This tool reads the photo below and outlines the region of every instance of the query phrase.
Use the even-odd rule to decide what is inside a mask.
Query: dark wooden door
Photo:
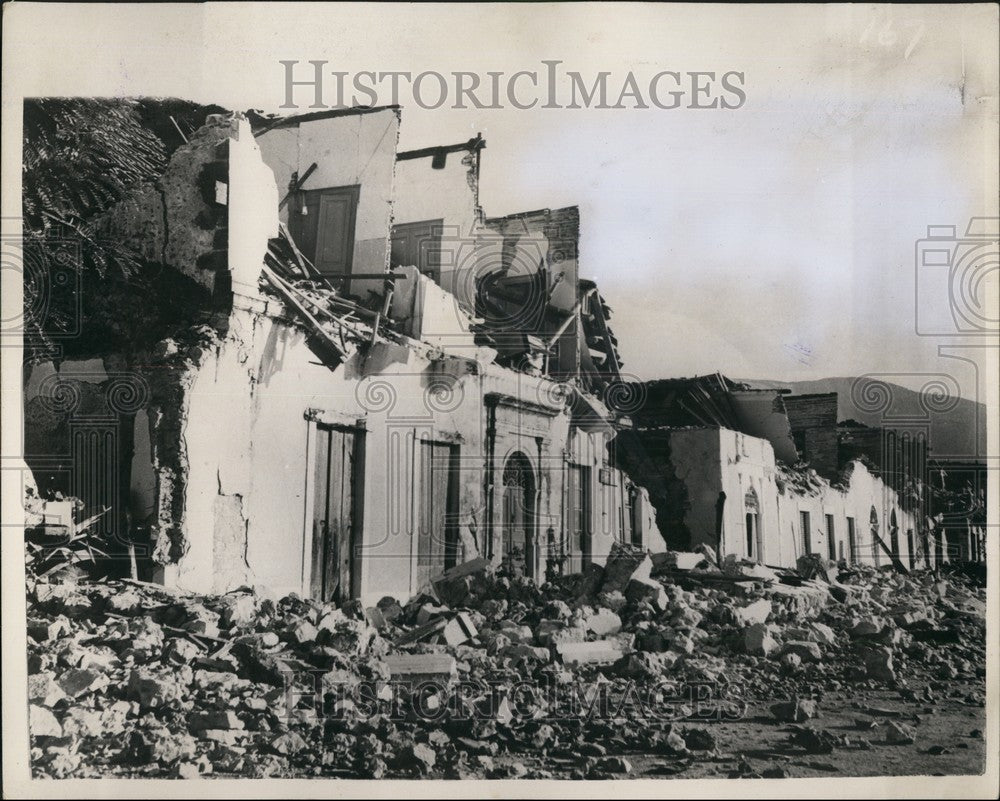
[[[321,190],[316,245],[316,254],[315,265],[323,275],[349,275],[351,271],[355,234],[356,210],[359,196],[359,186]]]
[[[360,508],[357,497],[359,490],[359,433],[352,430],[318,426],[317,431],[317,450],[316,461],[311,588],[313,597],[326,601],[342,602],[357,596],[357,572],[355,568],[355,556]]]
[[[289,230],[298,248],[324,275],[335,276],[351,274],[355,236],[356,213],[360,192],[360,186],[350,186],[298,192],[289,210]]]
[[[415,266],[422,273],[439,282],[440,273],[441,242],[443,219],[437,219],[395,225],[392,230],[390,263],[392,267]]]
[[[800,531],[802,546],[802,554],[807,555],[812,554],[811,541],[811,526],[810,513],[805,511],[800,511]]]
[[[420,441],[420,493],[421,497],[417,549],[417,587],[421,586],[456,563],[457,539],[455,527],[457,520],[457,446],[444,443]]]

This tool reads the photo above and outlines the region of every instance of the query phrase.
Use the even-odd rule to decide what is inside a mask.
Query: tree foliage
[[[172,99],[76,98],[27,99],[24,106],[23,177],[23,252],[25,295],[25,342],[27,358],[48,353],[56,339],[64,352],[92,350],[94,343],[110,335],[129,344],[148,327],[149,310],[130,318],[128,299],[168,288],[175,282],[159,265],[149,265],[124,244],[100,235],[101,216],[141,184],[157,182],[175,149],[184,143],[186,135],[202,125],[207,115],[224,109]]]

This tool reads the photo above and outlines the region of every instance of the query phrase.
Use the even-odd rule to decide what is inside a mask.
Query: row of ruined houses
[[[190,590],[223,592],[243,585],[330,599],[406,597],[451,566],[482,556],[539,581],[604,560],[616,541],[660,551],[710,545],[718,554],[791,567],[803,553],[904,569],[939,563],[955,550],[921,505],[918,478],[926,466],[926,443],[904,439],[886,447],[884,431],[845,429],[830,413],[830,398],[752,388],[718,376],[641,383],[624,375],[607,305],[594,283],[581,276],[577,207],[488,217],[478,201],[484,139],[454,145],[398,153],[399,108],[336,110],[281,118],[215,114],[175,153],[157,183],[140,187],[105,216],[103,233],[199,288],[203,300],[191,322],[137,355],[96,350],[86,358],[44,361],[25,369],[25,458],[41,492],[77,496],[145,578]],[[962,559],[981,556],[981,532],[965,532]]]

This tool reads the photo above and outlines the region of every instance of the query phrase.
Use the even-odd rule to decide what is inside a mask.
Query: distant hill
[[[888,382],[867,380],[855,387],[859,379],[848,377],[835,377],[815,380],[786,382],[769,380],[737,379],[743,383],[760,388],[789,388],[794,395],[837,392],[838,396],[838,421],[855,420],[870,426],[884,425],[891,428],[895,418],[897,427],[904,428],[903,418],[920,426],[924,422],[929,424],[932,455],[939,458],[972,458],[986,454],[986,405],[962,398],[935,398]]]

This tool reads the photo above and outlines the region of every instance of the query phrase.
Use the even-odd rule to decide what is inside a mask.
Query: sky
[[[596,280],[611,308],[626,372],[643,379],[720,371],[733,377],[789,380],[893,372],[900,383],[919,386],[925,374],[951,369],[939,356],[938,345],[969,340],[916,335],[916,247],[929,225],[957,225],[962,234],[971,216],[997,216],[997,6],[677,6],[617,4],[566,5],[406,6],[222,4],[132,7],[126,5],[6,7],[29,18],[17,37],[4,25],[4,75],[17,74],[17,95],[172,95],[233,108],[277,111],[284,98],[284,60],[326,60],[331,71],[541,71],[544,59],[589,76],[608,70],[616,87],[629,71],[645,77],[664,70],[743,72],[746,102],[738,109],[423,109],[404,99],[400,150],[463,141],[480,131],[486,140],[479,199],[489,216],[578,204],[581,212],[580,275]],[[947,303],[947,282],[937,281],[935,293],[930,302]],[[4,105],[20,102],[5,80]]]

